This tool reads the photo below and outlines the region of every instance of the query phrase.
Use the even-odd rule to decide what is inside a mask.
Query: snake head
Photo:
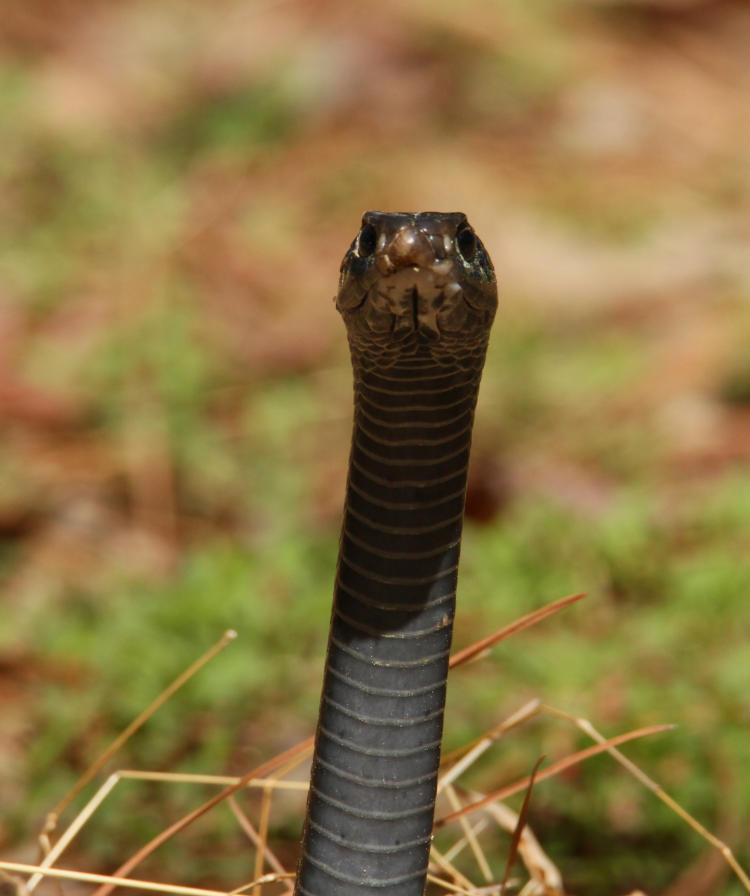
[[[351,344],[362,347],[411,340],[434,343],[486,342],[497,305],[497,291],[494,270],[488,254],[463,213],[424,212],[415,214],[368,211],[363,216],[361,228],[342,261],[336,304],[346,323]]]

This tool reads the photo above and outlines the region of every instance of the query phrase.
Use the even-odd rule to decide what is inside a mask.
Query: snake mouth
[[[393,331],[396,336],[401,333],[408,334],[414,332],[418,333],[431,340],[439,338],[442,334],[437,322],[437,311],[428,304],[415,285],[407,297],[408,307],[408,312],[399,316],[394,314]]]
[[[445,282],[431,278],[423,271],[402,271],[380,280],[366,291],[357,305],[346,310],[347,316],[356,315],[370,331],[377,334],[391,333],[395,339],[415,335],[433,341],[462,329],[470,316],[482,312],[468,301],[465,290],[453,280]],[[407,273],[412,281],[405,283]]]

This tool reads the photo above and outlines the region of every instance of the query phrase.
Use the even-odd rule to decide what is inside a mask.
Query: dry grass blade
[[[121,780],[131,780],[154,781],[173,783],[205,784],[217,786],[224,785],[233,785],[244,779],[239,776],[146,771],[136,770],[119,770],[114,776]],[[275,777],[250,778],[245,784],[246,789],[261,789],[270,788],[274,790],[284,790],[304,792],[309,788],[305,781],[285,780]],[[298,745],[301,749],[306,746],[306,742]],[[303,753],[299,761],[303,761],[305,757]],[[282,772],[287,773],[289,767]]]
[[[463,839],[469,846],[473,854],[481,872],[486,882],[491,882],[492,876],[490,868],[486,858],[480,846],[474,830],[468,819],[462,817],[459,821],[463,832]],[[455,811],[462,807],[453,786],[448,786],[445,790],[445,794],[448,800]],[[451,861],[447,854],[445,857],[446,861]]]
[[[33,874],[40,873],[45,877],[49,877],[93,883],[101,883],[108,884],[113,888],[119,886],[148,891],[177,894],[177,896],[228,896],[223,891],[168,884],[151,881],[125,878],[57,868],[44,868],[37,865],[0,861],[0,869],[17,872],[23,874]]]
[[[244,780],[236,776],[227,776],[130,770],[119,770],[111,775],[84,806],[39,864],[39,868],[48,868],[52,866],[121,780],[137,780],[217,785],[235,785]],[[307,790],[307,783],[300,781],[287,781],[275,778],[261,778],[246,780],[244,786],[248,788],[274,789],[303,792]],[[32,876],[26,887],[30,893],[45,876],[40,872]]]
[[[264,874],[248,883],[230,891],[224,896],[236,896],[236,894],[243,894],[248,890],[258,888],[268,883],[277,883],[284,880],[292,880],[296,876],[294,872],[285,872],[279,873],[273,872]]]
[[[306,751],[312,749],[313,739],[309,738],[270,760],[238,779],[238,781],[220,792],[187,815],[175,822],[146,844],[116,870],[116,875],[120,880],[160,846],[180,831],[186,828],[216,805],[246,786],[251,779],[260,777],[298,757]],[[107,896],[119,885],[115,883],[106,883],[95,891],[94,896]]]
[[[593,726],[588,720],[575,717],[549,706],[545,706],[546,710],[555,715],[573,722],[577,727],[599,744],[603,745],[607,752],[644,786],[652,792],[687,824],[716,849],[735,873],[746,891],[750,893],[750,877],[738,862],[729,846],[713,834],[663,790],[660,785],[647,775],[617,749],[612,741],[607,741]]]
[[[531,718],[539,713],[542,704],[537,698],[529,702],[478,739],[448,754],[441,759],[441,767],[451,765],[450,769],[442,775],[438,787],[438,792],[457,778],[506,732]]]
[[[267,787],[263,789],[261,805],[259,829],[259,836],[260,842],[264,848],[268,835],[268,827],[270,815],[271,799],[273,791],[271,787]],[[257,879],[262,876],[265,855],[263,848],[256,850],[255,874]],[[259,884],[253,890],[253,896],[261,896]]]
[[[39,863],[39,868],[49,868],[55,863],[114,788],[122,780],[139,780],[222,785],[235,785],[242,779],[236,776],[218,776],[194,774],[127,770],[119,770],[108,777],[104,783],[84,806]],[[246,782],[246,787],[261,788],[269,788],[302,791],[307,790],[307,785],[303,782],[261,778],[253,778]],[[40,872],[31,877],[26,886],[28,892],[32,892],[45,876]]]
[[[46,853],[39,865],[40,868],[50,868],[60,856],[114,788],[120,779],[119,773],[114,773],[108,777],[104,783],[84,806],[54,845]],[[27,885],[27,889],[30,894],[43,879],[45,875],[40,871],[32,876]]]
[[[238,804],[234,797],[230,796],[227,800],[229,806],[235,818],[243,831],[256,849],[264,855],[265,859],[277,875],[285,875],[285,870],[273,852],[268,846],[267,842],[262,839]],[[292,894],[292,889],[288,888],[286,892]]]
[[[444,880],[440,880],[441,886],[447,886],[451,891],[456,892],[472,894],[475,892],[476,888],[473,883],[447,860],[437,848],[433,844],[430,849],[430,862],[437,866],[452,879],[453,883],[451,884]]]
[[[447,861],[452,862],[460,853],[464,851],[469,844],[468,838],[464,835],[456,840],[451,847],[446,850],[444,854]],[[489,820],[485,817],[480,817],[472,822],[470,826],[472,836],[476,839],[489,825]],[[454,788],[450,788],[456,797],[457,801],[456,808],[462,806]],[[475,798],[481,798],[481,794]]]
[[[488,636],[457,652],[450,657],[450,668],[454,668],[479,658],[490,649],[504,639],[543,620],[549,616],[586,597],[586,593],[577,593],[560,599],[518,619]]]
[[[531,795],[539,767],[546,757],[540,756],[535,764],[529,779],[529,784],[527,788],[519,817],[512,835],[505,873],[502,882],[500,890],[500,896],[504,896],[511,871],[517,857],[520,839],[525,827]]]
[[[561,873],[544,851],[527,822],[523,829],[519,841],[518,852],[530,876],[528,887],[530,892],[537,894],[561,894],[564,889]],[[518,825],[519,815],[504,804],[496,802],[487,806],[484,811],[496,822],[498,826],[512,834]],[[470,792],[465,797],[474,801],[481,799],[483,795]]]
[[[475,896],[476,890],[475,888],[468,889],[451,883],[433,874],[429,873],[427,875],[427,881],[433,884],[443,887],[446,892],[453,894],[459,894],[459,896]]]
[[[554,763],[542,772],[538,774],[536,780],[541,781],[553,776],[573,765],[606,751],[611,747],[642,737],[670,730],[675,726],[669,725],[658,725],[634,730],[612,738],[604,742],[577,752]],[[531,779],[528,775],[523,779],[505,787],[501,788],[480,800],[465,807],[460,811],[451,813],[435,821],[435,828],[440,828],[464,815],[481,809],[495,801],[506,798],[527,788]]]
[[[0,893],[6,894],[10,896],[11,892],[15,896],[27,896],[27,890],[24,881],[18,877],[0,869]]]
[[[220,785],[237,785],[242,779],[236,776],[226,776],[129,770],[119,770],[108,777],[104,783],[84,806],[39,863],[39,868],[49,868],[54,864],[116,786],[122,780],[142,780]],[[304,791],[308,788],[304,782],[259,778],[252,778],[244,783],[246,787],[280,789],[298,791]],[[40,872],[32,876],[26,886],[28,892],[32,892],[45,876]]]
[[[143,724],[204,666],[236,638],[238,633],[228,629],[215,644],[185,670],[145,709],[126,727],[81,776],[67,794],[47,817],[43,835],[48,835],[55,829],[58,817],[104,765]]]

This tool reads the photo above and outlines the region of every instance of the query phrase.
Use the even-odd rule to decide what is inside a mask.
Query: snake
[[[354,417],[343,518],[321,699],[294,896],[422,896],[425,888],[434,815],[473,419],[490,331],[498,300],[495,274],[489,255],[463,213],[368,211],[342,262],[336,305],[346,326],[353,372]]]

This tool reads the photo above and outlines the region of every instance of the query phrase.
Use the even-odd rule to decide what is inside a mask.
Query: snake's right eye
[[[374,227],[369,224],[365,224],[360,231],[357,244],[357,250],[360,257],[366,258],[374,254],[377,242],[377,233]]]
[[[456,236],[456,245],[461,255],[467,262],[471,262],[477,250],[477,239],[472,228],[465,224],[458,232]]]

